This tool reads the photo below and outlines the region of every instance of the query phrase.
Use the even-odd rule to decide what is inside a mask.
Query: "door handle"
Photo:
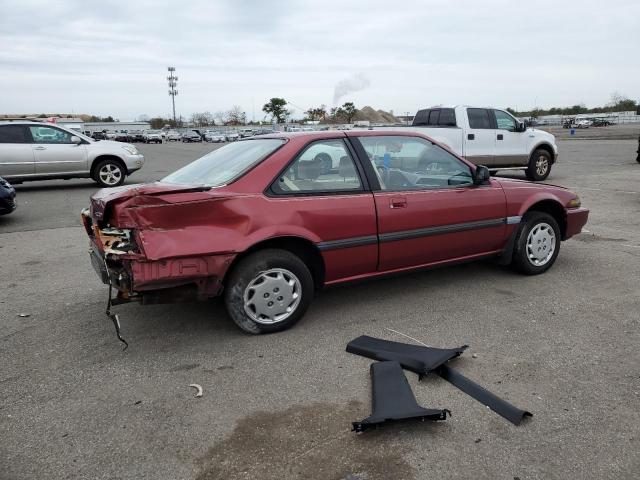
[[[467,137],[469,141],[470,140],[474,140],[475,138],[475,134],[469,133]]]
[[[497,134],[497,140],[503,140],[503,134]]]
[[[395,198],[391,198],[390,201],[390,209],[406,208],[407,204],[407,202],[405,198],[397,197]]]
[[[46,150],[46,147],[42,146],[37,146],[33,148],[35,149],[33,150]]]

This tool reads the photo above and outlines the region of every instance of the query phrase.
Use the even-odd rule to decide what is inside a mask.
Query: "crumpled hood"
[[[156,197],[165,194],[200,192],[210,190],[210,187],[206,187],[202,185],[190,185],[155,182],[154,183],[127,185],[117,187],[101,189],[91,196],[91,215],[98,220],[102,220],[106,209],[109,204],[118,203],[137,197]],[[155,203],[164,203],[160,201]]]

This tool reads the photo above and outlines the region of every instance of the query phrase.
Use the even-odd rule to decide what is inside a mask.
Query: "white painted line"
[[[621,244],[621,246],[626,247],[636,248],[640,248],[640,245]]]

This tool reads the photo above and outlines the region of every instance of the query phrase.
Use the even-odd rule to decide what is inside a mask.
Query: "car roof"
[[[259,138],[270,138],[291,139],[306,138],[310,140],[333,138],[353,137],[362,136],[411,136],[424,138],[428,137],[414,130],[381,130],[356,129],[352,130],[339,130],[319,131],[279,132],[263,135]]]
[[[56,124],[48,122],[37,121],[33,120],[0,120],[0,125],[56,125]]]

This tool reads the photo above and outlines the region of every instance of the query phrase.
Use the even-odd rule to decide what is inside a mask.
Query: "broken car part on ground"
[[[353,431],[362,432],[366,429],[391,421],[399,421],[412,419],[429,420],[445,420],[449,411],[445,409],[427,409],[419,406],[411,389],[399,362],[395,361],[384,361],[371,364],[370,370],[372,385],[372,414],[361,421],[352,423]]]
[[[421,377],[434,372],[473,398],[477,400],[515,425],[519,425],[525,417],[531,417],[532,413],[520,409],[493,394],[445,364],[449,360],[458,356],[466,349],[467,345],[453,349],[443,349],[384,340],[367,336],[360,336],[347,344],[346,352],[352,353],[381,361],[397,361],[404,368],[416,373]]]

